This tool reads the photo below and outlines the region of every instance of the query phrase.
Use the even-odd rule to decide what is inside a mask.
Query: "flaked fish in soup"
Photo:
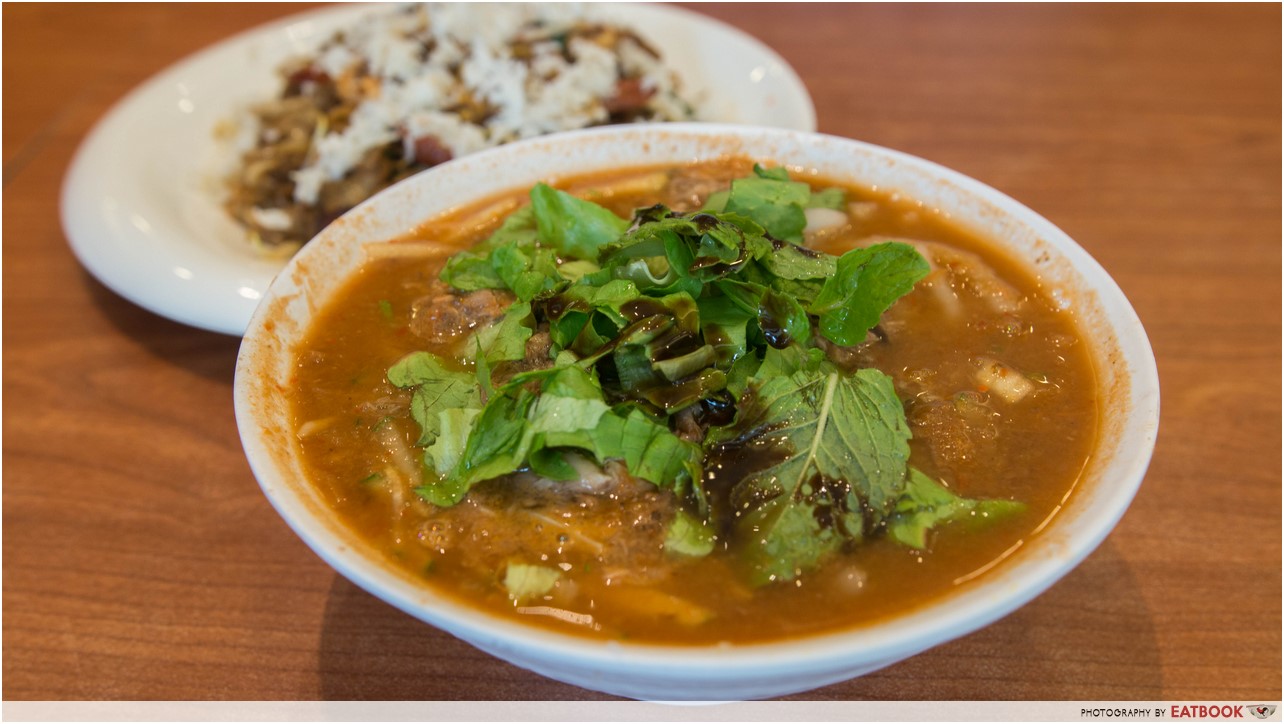
[[[763,641],[857,626],[894,615],[968,584],[1039,532],[1069,495],[1096,439],[1097,393],[1091,362],[1070,316],[1041,294],[1036,277],[912,200],[825,180],[797,181],[784,170],[736,157],[680,167],[629,169],[519,191],[427,223],[405,238],[370,247],[369,261],[317,317],[299,349],[291,403],[309,477],[348,523],[391,561],[438,589],[498,614],[589,636],[672,643]]]

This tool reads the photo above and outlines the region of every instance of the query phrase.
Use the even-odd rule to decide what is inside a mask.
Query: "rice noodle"
[[[995,311],[1001,313],[1015,313],[1021,305],[1022,295],[1017,289],[1003,279],[979,255],[940,243],[904,238],[870,237],[857,242],[857,247],[885,241],[896,241],[912,245],[927,262],[931,271],[923,282],[951,316],[956,318],[962,314],[962,308],[956,290],[961,289],[967,290],[985,302]]]
[[[599,554],[604,550],[605,546],[600,542],[586,536],[574,527],[565,522],[552,518],[532,510],[522,510],[520,512],[565,532],[570,538],[580,542],[592,549],[594,553]]]
[[[922,282],[923,287],[929,289],[943,309],[952,319],[958,319],[962,314],[962,304],[956,293],[951,287],[947,273],[937,265],[927,242],[904,240],[914,246],[921,256],[928,262],[929,272]]]
[[[296,436],[301,439],[305,438],[329,428],[335,421],[336,417],[328,417],[326,418],[316,419],[308,421],[299,426],[296,432]]]
[[[431,241],[421,241],[411,242],[396,241],[367,244],[362,247],[368,259],[404,259],[436,257],[452,254],[458,251],[458,247]]]
[[[662,170],[641,175],[631,176],[605,183],[591,183],[578,187],[572,187],[567,190],[573,193],[580,194],[589,199],[608,199],[616,196],[627,195],[655,194],[660,192],[669,184],[670,175]]]

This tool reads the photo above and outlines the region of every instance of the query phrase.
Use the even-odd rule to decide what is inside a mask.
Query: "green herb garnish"
[[[910,434],[890,378],[875,369],[864,369],[847,376],[819,355],[798,353],[795,347],[787,352],[771,349],[758,375],[751,379],[734,424],[712,430],[705,446],[717,461],[726,461],[744,475],[732,488],[728,506],[740,512],[734,523],[752,579],[757,583],[792,579],[802,570],[811,569],[846,540],[858,542],[890,513],[904,489]],[[748,466],[730,461],[757,458]]]
[[[421,427],[425,483],[416,492],[436,506],[455,505],[478,483],[526,469],[554,481],[579,477],[566,455],[624,463],[633,476],[673,492],[683,504],[664,541],[667,551],[686,556],[707,555],[724,533],[754,583],[791,580],[818,565],[840,547],[886,531],[899,543],[922,548],[932,527],[962,517],[1003,513],[1015,503],[963,500],[908,466],[910,432],[890,378],[873,368],[845,373],[827,359],[822,345],[859,345],[886,310],[928,272],[928,264],[909,244],[879,243],[835,257],[801,245],[808,207],[841,208],[847,201],[841,189],[814,191],[782,170],[759,167],[694,213],[679,214],[661,205],[638,210],[630,222],[600,206],[541,184],[531,190],[531,204],[509,216],[488,239],[447,261],[441,278],[461,292],[488,289],[509,291],[516,300],[498,321],[477,331],[466,346],[473,358],[458,363],[418,351],[390,368],[388,380],[413,392],[411,414]],[[541,571],[510,565],[510,590],[525,596],[549,582]],[[700,445],[677,435],[676,414],[715,418]],[[547,358],[529,359],[527,345],[536,333],[548,335]]]
[[[910,468],[906,489],[896,506],[887,526],[889,535],[897,541],[912,548],[923,549],[928,547],[928,532],[941,523],[958,522],[986,523],[991,520],[1009,517],[1024,510],[1025,506],[1020,502],[998,499],[976,500],[963,498],[953,493],[936,481],[914,468]]]

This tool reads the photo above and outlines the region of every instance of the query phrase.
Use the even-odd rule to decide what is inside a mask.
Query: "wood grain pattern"
[[[871,675],[795,697],[813,699],[1277,700],[1281,698],[1281,143],[1280,7],[1269,5],[998,5],[735,5],[695,7],[761,38],[794,65],[815,98],[821,130],[925,156],[996,187],[1044,214],[1082,244],[1120,282],[1146,326],[1160,366],[1164,413],[1153,464],[1136,502],[1107,542],[1078,569],[1029,605],[993,626]],[[58,188],[75,147],[101,115],[130,88],[190,52],[299,6],[6,5],[3,10],[3,462],[3,698],[8,699],[589,699],[602,697],[510,667],[386,606],[334,574],[295,538],[262,498],[241,452],[230,404],[237,339],[182,327],[130,305],[81,271],[58,223]]]

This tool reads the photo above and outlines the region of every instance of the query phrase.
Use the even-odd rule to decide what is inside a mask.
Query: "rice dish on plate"
[[[558,4],[428,4],[410,5],[375,14],[330,37],[311,55],[293,60],[280,69],[285,85],[278,98],[250,109],[232,125],[241,162],[228,181],[227,211],[246,228],[251,242],[270,252],[289,254],[335,218],[392,183],[450,159],[515,140],[610,123],[693,120],[693,104],[680,95],[679,80],[646,41],[630,30],[593,19],[591,8]]]

